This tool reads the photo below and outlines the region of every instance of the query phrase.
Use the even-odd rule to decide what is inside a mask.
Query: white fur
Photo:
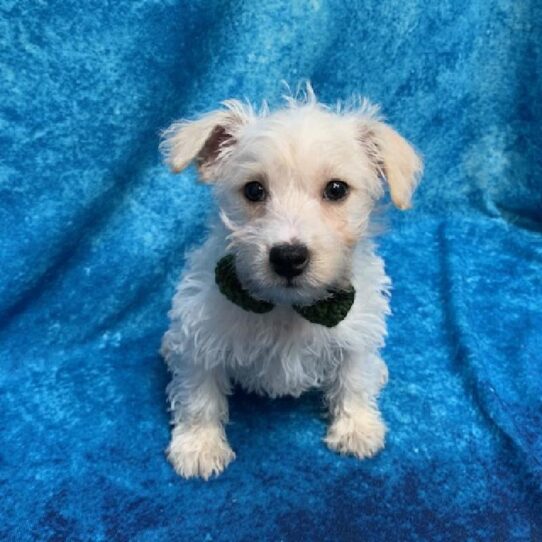
[[[274,396],[298,395],[312,388],[323,388],[332,418],[326,441],[330,448],[362,458],[369,457],[383,447],[386,430],[376,403],[377,394],[387,380],[387,369],[378,352],[384,343],[390,282],[367,234],[371,211],[377,198],[383,193],[382,174],[386,174],[394,200],[402,209],[408,206],[422,164],[412,148],[397,133],[377,119],[375,109],[363,104],[360,108],[334,112],[318,104],[309,86],[305,101],[290,99],[287,107],[275,113],[256,114],[250,107],[230,100],[225,109],[190,123],[176,123],[166,134],[165,151],[174,168],[183,168],[202,151],[198,163],[203,179],[213,182],[222,220],[214,223],[207,241],[190,255],[169,314],[172,323],[163,340],[162,351],[173,377],[168,389],[174,427],[167,455],[180,475],[205,477],[220,473],[235,456],[226,441],[224,426],[228,418],[227,396],[233,380],[249,390]],[[328,290],[352,283],[356,290],[356,299],[346,318],[333,329],[308,322],[292,309],[292,304],[309,304],[328,295]],[[214,271],[217,261],[227,253],[235,254],[238,277],[253,296],[276,304],[272,312],[257,314],[243,310],[223,296],[216,287]],[[309,268],[289,285],[271,270],[267,256],[272,245],[295,240],[305,243],[312,253]],[[341,203],[325,201],[321,194],[329,178],[343,178],[351,188],[348,197]],[[264,183],[269,195],[265,203],[247,203],[241,192],[245,183],[256,178]],[[222,138],[217,148],[212,150],[212,130],[220,125]]]

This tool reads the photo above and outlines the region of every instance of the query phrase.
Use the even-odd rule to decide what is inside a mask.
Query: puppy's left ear
[[[236,100],[223,101],[224,108],[204,115],[197,119],[189,121],[184,120],[174,123],[162,133],[162,140],[160,148],[173,172],[178,173],[185,169],[192,161],[196,163],[201,179],[207,181],[214,180],[220,160],[225,157],[235,144],[240,131],[249,121],[252,115],[250,107]]]
[[[393,202],[399,209],[404,210],[410,208],[412,195],[419,181],[423,168],[422,160],[413,147],[393,128],[381,121],[373,121],[363,126],[362,140],[365,144],[370,158],[374,161],[378,171],[387,181]]]

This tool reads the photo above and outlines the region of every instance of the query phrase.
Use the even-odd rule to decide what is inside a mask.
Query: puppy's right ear
[[[211,112],[193,121],[181,121],[174,123],[162,133],[162,140],[160,148],[173,172],[178,173],[187,167],[193,160],[197,164],[201,179],[207,181],[212,180],[221,159],[225,157],[235,144],[241,129],[251,120],[253,113],[250,107],[236,100],[223,101],[224,109]]]

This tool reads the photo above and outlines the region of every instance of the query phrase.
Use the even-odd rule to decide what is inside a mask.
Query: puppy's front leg
[[[172,381],[168,387],[168,393],[172,411],[174,427],[170,444],[167,450],[168,457],[178,474],[186,478],[200,476],[206,480],[211,476],[222,472],[235,456],[226,439],[224,425],[228,417],[228,407],[226,395],[229,391],[229,382],[222,368],[208,370],[191,365],[183,367],[181,371],[175,371]]]
[[[387,381],[387,368],[377,355],[357,356],[353,354],[347,354],[327,391],[326,396],[332,418],[332,422],[328,430],[325,441],[331,449],[341,453],[351,454],[361,459],[371,457],[384,447],[386,427],[381,417],[376,401],[376,395],[378,391]]]

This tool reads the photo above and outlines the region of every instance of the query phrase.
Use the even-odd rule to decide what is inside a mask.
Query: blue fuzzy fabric
[[[244,2],[158,0],[74,1],[1,0],[0,15],[0,540],[202,540],[542,541],[542,9],[539,0],[286,1]],[[212,109],[224,98],[237,97],[280,103],[281,79],[294,83],[309,77],[321,99],[330,103],[358,92],[381,104],[388,119],[423,152],[427,170],[410,213],[388,210],[388,226],[378,241],[394,285],[386,358],[392,377],[380,400],[390,430],[386,448],[377,458],[363,462],[331,453],[322,442],[326,424],[319,394],[274,401],[235,392],[227,434],[238,457],[222,476],[207,483],[179,479],[164,458],[169,429],[164,389],[169,378],[157,351],[168,321],[166,315],[187,248],[202,242],[211,201],[208,188],[195,183],[193,171],[173,177],[161,163],[157,150],[158,132],[172,120]]]

